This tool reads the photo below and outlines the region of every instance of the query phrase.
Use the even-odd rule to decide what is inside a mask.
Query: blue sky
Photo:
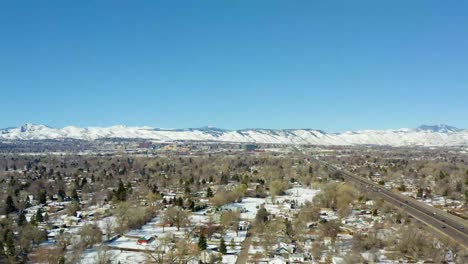
[[[395,0],[390,1],[161,1],[0,1],[0,127],[16,126],[29,122],[61,127],[69,125],[88,126],[105,126],[118,124],[181,128],[210,125],[225,128],[317,128],[332,132],[348,130],[415,127],[421,124],[445,123],[468,129],[468,2],[462,1]]]

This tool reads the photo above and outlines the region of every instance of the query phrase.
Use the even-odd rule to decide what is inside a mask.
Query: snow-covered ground
[[[320,190],[297,186],[297,187],[292,188],[285,191],[285,195],[277,196],[273,201],[271,197],[263,198],[253,198],[249,197],[242,199],[242,202],[238,203],[233,203],[222,206],[222,210],[241,210],[241,218],[249,220],[255,219],[257,212],[263,204],[269,212],[274,214],[278,213],[282,210],[288,210],[287,204],[288,205],[287,201],[295,201],[300,206],[304,205],[307,201],[311,202],[315,196]]]
[[[106,244],[110,249],[108,253],[111,259],[112,263],[143,263],[148,254],[141,252],[133,252],[136,251],[153,250],[158,247],[161,247],[161,238],[169,236],[181,239],[188,239],[184,236],[187,229],[181,228],[178,232],[176,227],[164,227],[164,233],[161,223],[160,218],[156,217],[140,228],[128,232],[123,236],[116,239]],[[313,197],[320,191],[304,187],[297,186],[286,191],[284,196],[277,196],[273,204],[270,197],[264,198],[254,198],[248,197],[237,203],[233,203],[222,206],[221,210],[241,210],[241,219],[250,220],[254,220],[258,210],[263,205],[273,213],[288,209],[285,205],[290,201],[297,201],[300,206],[307,201],[312,201]],[[230,264],[234,264],[241,249],[240,245],[247,238],[247,231],[226,230],[222,237],[227,243],[228,254],[223,255],[222,263]],[[217,219],[214,214],[208,209],[190,214],[190,220],[193,226],[204,224]],[[94,248],[85,252],[82,259],[82,264],[95,263],[98,257],[98,249]],[[139,237],[153,237],[154,239],[147,245],[139,245],[137,242]],[[106,218],[95,223],[105,230],[106,225],[109,221],[116,220],[113,218]],[[208,240],[208,246],[215,246],[219,245],[220,237]],[[230,244],[232,240],[234,247]]]
[[[303,187],[295,187],[285,191],[285,195],[279,196],[275,198],[275,202],[281,202],[289,200],[289,201],[293,200],[297,201],[298,205],[300,206],[304,205],[306,201],[312,202],[313,199],[320,190]]]
[[[237,259],[237,256],[235,255],[223,255],[222,262],[224,264],[235,264]]]
[[[192,213],[190,216],[190,221],[196,225],[200,225],[205,224],[210,222],[210,215],[207,211],[209,210],[205,209],[200,211]]]
[[[139,252],[135,252],[116,250],[109,250],[107,253],[112,263],[131,264],[138,263],[145,263],[147,257],[145,253]],[[92,248],[94,249],[87,250],[82,257],[80,264],[94,264],[98,262],[99,256],[99,250]]]
[[[256,198],[249,197],[242,199],[242,202],[238,203],[233,203],[222,206],[221,210],[240,210],[241,212],[241,218],[251,220],[255,219],[257,212],[262,204],[265,204],[265,199],[263,198]]]

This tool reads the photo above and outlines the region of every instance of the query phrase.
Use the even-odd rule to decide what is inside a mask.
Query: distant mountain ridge
[[[442,133],[459,132],[464,130],[451,126],[443,124],[439,124],[441,125],[422,125],[420,126],[415,130],[420,131],[425,131],[440,132]]]
[[[108,127],[93,127],[83,128],[72,126],[61,128],[52,128],[44,125],[26,124],[21,127],[0,129],[0,140],[8,141],[17,140],[39,140],[74,139],[91,141],[101,139],[119,138],[124,139],[145,139],[159,142],[182,141],[208,141],[254,143],[287,144],[339,145],[377,145],[400,146],[468,146],[468,131],[445,125],[423,125],[415,129],[350,131],[342,133],[328,133],[315,129],[253,129],[229,130],[211,127],[180,129],[166,129],[147,127],[130,127],[121,125]]]

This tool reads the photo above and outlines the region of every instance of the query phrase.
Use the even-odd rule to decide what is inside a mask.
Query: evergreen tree
[[[185,187],[184,193],[187,195],[189,195],[191,192],[191,190],[189,186],[187,184]]]
[[[25,212],[23,211],[22,210],[18,217],[18,221],[17,222],[18,226],[23,226],[27,221],[25,216]]]
[[[198,245],[199,249],[202,250],[206,250],[207,246],[207,241],[205,236],[203,235],[205,234],[201,234],[199,238]]]
[[[157,185],[153,185],[152,190],[153,193],[158,193],[158,189]]]
[[[38,198],[37,199],[40,204],[45,204],[47,200],[47,194],[46,190],[42,189],[43,190],[40,190],[38,194]]]
[[[5,242],[8,256],[15,256],[16,253],[14,241],[14,234],[12,230],[7,230],[5,236]]]
[[[193,213],[195,210],[195,202],[192,200],[190,200],[189,204],[189,208]]]
[[[376,209],[374,209],[372,215],[374,216],[378,216],[378,210]]]
[[[85,187],[83,186],[87,184],[87,179],[88,178],[84,177],[81,183],[81,188]]]
[[[228,178],[226,174],[225,176],[224,172],[221,176],[220,184],[224,185],[227,184],[228,184]]]
[[[5,203],[6,203],[5,210],[5,211],[7,215],[11,213],[16,211],[16,208],[14,204],[13,198],[9,195],[10,196],[7,196]]]
[[[179,197],[176,202],[176,206],[177,205],[181,207],[183,207],[183,204],[184,202],[182,197]]]
[[[286,218],[285,221],[285,232],[288,236],[292,236],[293,232],[293,230],[292,226],[291,221]]]
[[[40,207],[37,211],[36,216],[36,221],[38,222],[42,222],[44,221],[42,213],[43,213],[41,208]]]
[[[64,190],[62,189],[60,189],[57,194],[60,200],[62,201],[66,198],[66,194]]]
[[[418,196],[419,198],[423,196],[423,189],[422,188],[418,188],[417,194],[417,198]]]
[[[77,192],[76,188],[73,188],[71,194],[71,196],[72,200],[77,201],[79,201],[79,196]]]
[[[223,254],[227,253],[227,250],[225,241],[223,237],[221,237],[220,243],[219,252]]]
[[[132,192],[132,186],[130,181],[128,182],[127,183],[126,188],[126,192],[131,194]]]
[[[213,197],[213,193],[210,187],[208,187],[206,192],[206,196],[207,198],[212,197]]]
[[[439,177],[441,180],[445,178],[447,175],[447,174],[442,171],[440,171],[439,176]]]
[[[123,180],[119,180],[119,185],[117,190],[115,194],[118,201],[125,201],[126,199],[127,193],[124,185],[122,181]]]

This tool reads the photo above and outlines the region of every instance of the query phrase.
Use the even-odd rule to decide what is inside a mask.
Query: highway
[[[442,210],[430,206],[409,197],[388,190],[382,186],[346,171],[326,162],[319,160],[319,162],[327,167],[332,172],[338,172],[346,180],[350,181],[382,198],[387,202],[395,206],[408,213],[408,214],[422,223],[428,226],[439,235],[444,235],[456,241],[467,250],[468,248],[468,221],[448,213]]]

